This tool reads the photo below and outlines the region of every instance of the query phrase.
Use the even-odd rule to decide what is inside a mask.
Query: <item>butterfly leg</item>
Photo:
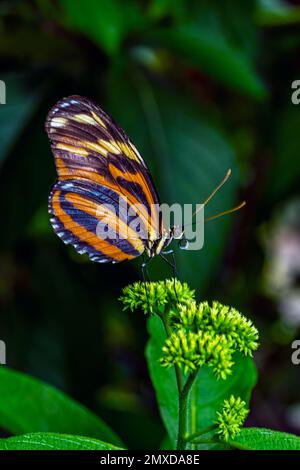
[[[174,250],[172,249],[169,250],[160,252],[164,255],[173,254],[174,254]]]
[[[173,273],[173,277],[176,278],[178,277],[178,273],[176,263],[175,255],[174,250],[168,250],[170,251],[162,252],[160,254],[161,258],[172,268]],[[172,262],[166,258],[166,255],[168,255],[170,254],[172,258]]]
[[[147,260],[144,256],[143,261],[141,266],[142,270],[143,282],[145,283],[150,282],[150,277],[148,271],[148,264],[151,259],[152,258],[147,258]]]
[[[150,282],[150,279],[148,271],[148,263],[150,259],[151,258],[147,259],[144,256],[143,261],[141,267],[142,271],[143,283],[145,290],[146,297],[147,301],[148,311],[150,312],[151,309],[150,308],[149,295],[147,283]]]
[[[159,253],[161,257],[172,269],[173,273],[173,282],[175,295],[177,300],[178,300],[178,298],[176,290],[176,279],[178,276],[178,275],[174,250],[168,250],[168,251]],[[172,255],[172,263],[171,261],[167,259],[165,255],[167,255],[170,254]]]

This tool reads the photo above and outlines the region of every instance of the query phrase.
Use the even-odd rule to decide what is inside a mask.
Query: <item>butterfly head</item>
[[[159,254],[167,248],[174,239],[179,240],[179,247],[182,249],[186,249],[186,242],[184,238],[184,232],[182,227],[178,226],[172,226],[168,229],[164,229],[160,237],[153,241],[148,244],[147,251],[148,256],[151,258]]]
[[[172,228],[168,229],[164,229],[162,232],[160,237],[152,241],[149,241],[148,246],[146,249],[148,256],[151,258],[159,254],[172,242],[173,238]]]

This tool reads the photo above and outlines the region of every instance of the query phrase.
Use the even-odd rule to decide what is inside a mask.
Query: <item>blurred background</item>
[[[226,218],[206,223],[204,248],[199,252],[176,252],[180,278],[189,282],[196,290],[198,299],[216,299],[234,306],[252,319],[260,330],[261,346],[255,357],[260,377],[253,396],[248,424],[300,434],[300,367],[291,363],[291,342],[300,336],[300,199],[299,188],[300,166],[300,107],[291,103],[292,82],[300,78],[300,8],[297,1],[263,0],[190,1],[186,0],[39,0],[7,1],[0,2],[0,79],[6,83],[6,104],[0,104],[0,199],[1,203],[0,260],[0,336],[7,343],[7,365],[42,379],[63,390],[95,411],[115,429],[129,446],[147,448],[158,446],[164,435],[144,357],[147,336],[145,316],[123,312],[118,300],[123,286],[141,278],[140,260],[112,266],[94,264],[61,243],[51,229],[47,212],[48,193],[55,180],[54,162],[44,128],[46,114],[56,101],[71,94],[87,95],[113,115],[133,140],[151,169],[163,202],[201,203],[230,167],[234,175],[207,209],[206,215],[214,214],[246,199],[248,204],[242,211]],[[152,280],[172,275],[158,258],[150,267]]]

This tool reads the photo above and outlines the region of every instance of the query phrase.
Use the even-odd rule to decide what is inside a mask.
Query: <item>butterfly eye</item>
[[[178,244],[180,249],[185,250],[187,250],[189,246],[189,243],[187,239],[185,238],[181,238],[183,239],[180,239]]]

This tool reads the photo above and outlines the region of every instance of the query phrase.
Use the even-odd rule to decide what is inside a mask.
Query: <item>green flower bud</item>
[[[210,306],[208,302],[202,302],[198,306],[194,299],[194,291],[189,288],[187,284],[173,279],[164,281],[144,283],[138,282],[124,288],[121,299],[125,309],[135,310],[140,308],[147,314],[167,315],[170,323],[172,333],[166,340],[163,350],[162,365],[168,367],[174,364],[183,369],[185,373],[193,371],[204,365],[211,367],[217,378],[225,379],[231,372],[233,364],[232,356],[235,351],[239,351],[245,355],[251,355],[258,346],[258,333],[251,321],[247,319],[235,309],[215,301]]]
[[[232,347],[245,355],[252,355],[252,352],[258,348],[258,332],[250,320],[245,317],[232,307],[226,306],[214,300],[211,307],[207,302],[203,302],[198,305],[193,301],[189,305],[179,306],[178,311],[172,312],[172,320],[174,325],[178,327],[183,327],[196,332],[200,330],[212,331],[220,335],[225,335],[228,340],[232,342]]]
[[[190,289],[186,283],[182,283],[176,279],[169,279],[164,281],[152,282],[142,283],[144,282],[137,282],[124,288],[123,290],[123,294],[120,299],[124,306],[124,310],[129,309],[133,311],[140,308],[147,314],[155,313],[160,314],[164,312],[165,308],[171,309],[176,307],[177,303],[184,305],[190,303],[194,298],[194,291]]]
[[[124,310],[128,309],[132,311],[139,309],[142,309],[145,314],[150,314],[157,310],[157,313],[162,313],[166,304],[167,304],[168,298],[167,292],[165,288],[158,282],[144,283],[140,282],[136,282],[128,286],[123,289],[123,296],[120,297]]]
[[[243,425],[246,418],[249,412],[244,401],[240,397],[236,398],[232,394],[228,400],[224,400],[223,405],[221,411],[217,412],[217,418],[216,423],[218,427],[217,433],[219,434],[220,438],[227,442],[233,439],[240,430]]]
[[[230,344],[227,340],[225,336],[221,336],[210,331],[200,331],[196,333],[191,331],[187,331],[182,328],[177,330],[167,339],[163,348],[163,356],[161,359],[161,365],[168,367],[176,364],[183,369],[185,373],[190,372],[204,365],[212,368],[217,378],[225,379],[231,372],[231,368],[233,364],[232,359],[232,355],[233,351]]]

